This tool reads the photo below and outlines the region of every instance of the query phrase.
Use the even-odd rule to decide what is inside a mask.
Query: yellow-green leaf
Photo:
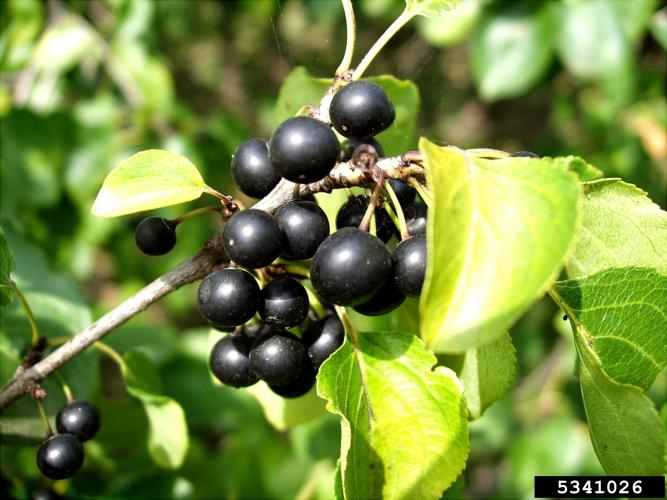
[[[430,210],[428,231],[429,253],[426,279],[420,303],[422,337],[429,346],[439,352],[457,353],[480,346],[495,339],[511,326],[545,291],[557,276],[566,257],[576,230],[579,210],[580,190],[576,175],[562,162],[548,158],[540,159],[517,158],[487,159],[472,156],[454,147],[440,147],[422,138],[419,147],[425,158],[428,181],[433,193],[433,205]]]
[[[413,16],[420,15],[426,17],[431,17],[436,16],[445,11],[455,8],[459,0],[406,0],[406,12]]]
[[[112,217],[159,208],[182,203],[198,198],[202,193],[213,191],[206,184],[198,170],[187,158],[177,154],[161,150],[148,150],[136,154],[122,162],[108,174],[92,208],[92,214],[102,217]]]

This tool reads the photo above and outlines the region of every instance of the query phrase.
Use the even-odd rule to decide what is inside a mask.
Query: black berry
[[[251,269],[263,267],[269,264],[278,257],[282,249],[283,235],[278,223],[271,214],[265,211],[256,209],[249,209],[234,214],[228,221],[223,230],[223,241],[226,252],[231,259],[242,266]]]
[[[212,372],[219,381],[226,385],[234,387],[246,387],[252,385],[257,382],[258,378],[250,369],[249,354],[253,339],[244,335],[232,334],[221,338],[214,346],[209,357],[209,366]]]
[[[285,398],[294,398],[299,397],[307,393],[312,388],[315,383],[316,377],[316,373],[311,363],[306,354],[304,354],[303,366],[298,376],[291,382],[287,384],[278,386],[274,385],[269,385],[270,389],[275,393]]]
[[[407,205],[403,208],[409,234],[412,236],[426,234],[427,224],[427,208],[425,204],[414,202]]]
[[[328,219],[324,211],[315,203],[308,201],[294,201],[284,205],[277,210],[274,216],[284,234],[283,255],[286,259],[299,260],[308,259],[312,257],[319,246],[329,234],[330,230]]]
[[[314,369],[318,370],[322,363],[335,351],[343,344],[345,334],[343,324],[336,314],[325,316],[325,317],[309,326],[304,333],[302,340],[307,347],[309,356]]]
[[[426,239],[424,235],[419,235],[408,238],[400,243],[395,249],[393,254],[394,274],[395,283],[398,289],[403,293],[410,296],[418,296],[421,292],[423,285],[425,275],[427,260],[427,252]]]
[[[261,379],[271,385],[279,386],[288,384],[297,378],[304,366],[304,361],[307,357],[305,348],[300,339],[285,331],[262,337],[255,340],[249,355],[251,369]]]
[[[370,199],[367,195],[359,195],[350,199],[341,206],[336,217],[336,226],[338,230],[347,227],[358,227],[360,224],[367,210]],[[396,232],[396,228],[386,210],[382,207],[376,207],[375,211],[376,225],[376,234],[383,242],[387,242]]]
[[[341,149],[339,157],[339,162],[346,162],[352,159],[354,152],[359,146],[364,145],[372,146],[377,154],[378,158],[384,157],[384,150],[378,141],[373,138],[367,139],[348,139],[341,143]]]
[[[96,406],[86,401],[77,400],[69,403],[60,410],[56,417],[56,426],[59,433],[65,433],[73,435],[82,442],[92,438],[98,432],[100,425],[100,416],[99,411]]]
[[[266,324],[278,328],[287,328],[298,325],[306,318],[310,306],[308,296],[306,290],[299,282],[292,278],[284,277],[280,277],[275,279],[263,288],[262,293],[262,299],[259,309],[259,313]]]
[[[285,178],[295,183],[309,183],[317,181],[325,177],[336,163],[339,153],[339,143],[334,133],[329,126],[318,120],[307,117],[295,117],[284,121],[274,132],[269,143],[270,159],[277,172]]]
[[[393,123],[395,116],[394,108],[383,89],[376,84],[366,81],[357,81],[349,84],[337,92],[332,99],[330,107],[330,118],[335,129],[343,136],[354,138],[365,138],[373,136],[384,130]]]
[[[389,179],[388,182],[396,195],[398,199],[401,206],[405,206],[414,201],[417,191],[404,182],[400,180],[396,179]]]
[[[354,307],[354,310],[361,314],[368,316],[374,316],[383,315],[399,307],[404,301],[406,297],[397,287],[392,276],[390,274],[376,293],[368,300]]]
[[[366,301],[377,291],[384,282],[391,269],[391,255],[383,243],[377,238],[368,233],[357,228],[344,228],[329,236],[322,244],[313,258],[311,266],[311,281],[317,294],[325,300],[332,303],[342,305],[356,305]]]
[[[513,153],[509,156],[512,157],[516,157],[535,158],[539,158],[539,155],[536,154],[528,151],[519,151],[514,153]]]
[[[243,324],[254,316],[258,309],[261,297],[261,293],[258,285],[253,276],[246,271],[234,269],[223,269],[208,275],[202,282],[198,291],[198,302],[199,310],[203,317],[214,326],[224,328]]]
[[[175,221],[157,217],[149,217],[142,220],[137,226],[135,230],[135,241],[137,246],[143,253],[154,256],[167,254],[176,245],[176,238],[175,229],[177,225]]]
[[[265,140],[257,138],[251,138],[241,143],[236,150],[232,158],[232,162],[231,167],[234,180],[244,194],[252,197],[259,198],[266,196],[278,183],[282,177],[276,171],[269,158],[269,153],[268,146]]]
[[[43,475],[51,479],[63,479],[72,477],[82,466],[84,458],[84,451],[81,442],[74,436],[70,434],[58,434],[47,439],[39,448],[36,459],[38,467]]]

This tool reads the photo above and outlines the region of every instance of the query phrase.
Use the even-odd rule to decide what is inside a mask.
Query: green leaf
[[[302,396],[297,398],[284,398],[275,394],[265,382],[260,382],[252,386],[245,390],[255,397],[261,405],[267,420],[273,427],[280,431],[284,431],[296,425],[312,420],[326,413],[325,402],[318,397],[314,389]]]
[[[617,179],[605,179],[584,184],[584,202],[581,228],[577,236],[575,249],[566,266],[569,277],[578,277],[611,267],[623,267],[630,266],[653,267],[663,273],[667,273],[667,213],[663,211],[647,197],[646,193],[632,185]]]
[[[482,98],[488,101],[517,96],[525,92],[540,80],[550,65],[553,53],[554,21],[553,9],[549,2],[502,2],[486,13],[473,36],[472,45],[472,65],[474,78]]]
[[[432,353],[428,352],[418,338],[412,335],[385,332],[385,333],[356,333],[353,341],[349,340],[322,365],[318,379],[318,394],[329,401],[327,409],[340,415],[342,432],[339,487],[343,490],[346,498],[404,498],[437,499],[446,488],[453,483],[464,467],[468,451],[468,439],[465,410],[460,383],[451,370],[441,367],[431,370],[436,361]]]
[[[419,15],[426,17],[431,17],[439,15],[444,11],[454,9],[457,5],[459,0],[405,0],[406,4],[406,13],[413,16]]]
[[[128,392],[142,403],[149,421],[148,449],[151,456],[157,465],[165,468],[176,469],[182,465],[189,446],[189,438],[187,425],[183,408],[172,398],[160,394],[161,390],[161,382],[157,369],[148,356],[139,350],[127,350],[123,356],[124,363],[122,367],[123,375]]]
[[[625,32],[623,24],[611,2],[607,0],[576,0],[559,3],[561,22],[556,45],[560,56],[568,70],[576,76],[584,78],[603,78],[622,69],[631,57],[631,47],[629,38]]]
[[[15,267],[15,262],[7,243],[4,231],[0,225],[0,307],[4,307],[10,303],[11,303],[13,296],[13,290],[11,284],[11,279],[10,274]]]
[[[182,203],[196,199],[202,194],[212,190],[205,183],[196,167],[186,157],[162,150],[148,150],[136,154],[122,162],[108,174],[92,208],[92,214],[102,217],[112,217],[159,208]]]
[[[330,79],[316,78],[312,75],[303,67],[297,67],[284,79],[280,89],[273,114],[273,126],[276,127],[285,120],[292,117],[305,105],[312,105],[317,107],[326,91],[332,83]]]
[[[610,380],[603,371],[595,354],[588,346],[584,336],[575,331],[575,340],[580,361],[579,373],[582,395],[592,441],[597,456],[606,473],[610,475],[662,475],[664,471],[664,439],[658,414],[652,402],[639,388],[620,384]]]
[[[580,157],[572,156],[565,157],[555,157],[553,162],[565,165],[568,169],[576,173],[580,181],[590,181],[600,179],[604,175],[602,171],[590,164]]]
[[[650,25],[650,29],[652,34],[661,46],[664,51],[667,51],[667,8],[664,8],[654,14],[651,20]]]
[[[455,8],[450,11],[445,11],[436,16],[430,18],[420,19],[417,26],[421,35],[432,45],[440,47],[451,46],[465,39],[473,29],[480,16],[482,8],[481,0],[462,0]]]
[[[439,352],[459,353],[489,342],[506,330],[543,294],[557,276],[576,230],[579,207],[580,189],[575,176],[563,163],[550,159],[509,158],[492,160],[472,157],[457,148],[437,146],[422,138],[419,147],[425,158],[429,186],[433,186],[433,199],[428,226],[429,260],[426,279],[420,301],[421,334],[427,345]]]
[[[476,419],[480,418],[484,412],[489,406],[503,397],[513,384],[516,372],[516,352],[509,334],[505,331],[502,336],[482,346],[469,350],[461,357],[461,368],[456,370],[464,388],[464,397],[466,401],[469,417]]]
[[[658,374],[667,364],[667,277],[650,268],[625,267],[607,269],[584,278],[557,282],[553,287],[559,303],[576,326],[578,333],[600,360],[604,372],[614,381],[648,389]]]
[[[76,16],[65,15],[59,18],[52,26],[47,29],[37,45],[33,57],[33,63],[37,69],[48,72],[63,72],[76,65],[85,57],[97,56],[100,51],[99,41],[94,30],[87,25],[78,20]]]

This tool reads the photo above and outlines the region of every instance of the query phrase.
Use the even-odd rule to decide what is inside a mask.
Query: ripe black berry
[[[252,318],[257,311],[259,306],[261,295],[259,287],[253,276],[245,271],[234,269],[223,269],[208,275],[202,282],[198,291],[198,304],[200,313],[208,322],[217,327],[230,327],[242,324]]]
[[[175,229],[177,224],[175,221],[157,217],[149,217],[142,220],[137,226],[135,230],[135,241],[137,246],[143,253],[154,256],[167,254],[176,245],[176,238]]]
[[[514,153],[513,153],[509,156],[512,157],[516,157],[535,158],[539,158],[539,155],[536,154],[528,151],[519,151]]]
[[[271,163],[269,156],[268,146],[265,140],[257,138],[251,138],[241,143],[236,150],[232,158],[232,173],[234,180],[244,194],[252,197],[259,198],[266,196],[278,183],[281,178]]]
[[[394,274],[395,283],[398,289],[403,293],[410,296],[418,296],[421,292],[425,275],[427,260],[427,252],[426,239],[424,235],[419,235],[408,238],[400,243],[395,249],[393,254]]]
[[[391,269],[391,256],[384,244],[377,238],[368,233],[357,228],[344,228],[329,236],[320,246],[312,260],[310,277],[314,288],[318,295],[328,302],[341,305],[356,305],[366,301],[375,293],[384,282]]]
[[[318,370],[322,363],[335,351],[343,344],[345,334],[343,324],[336,314],[326,316],[308,327],[304,333],[302,340],[307,347],[309,356],[314,369]]]
[[[317,181],[325,177],[336,163],[339,153],[339,143],[334,133],[329,126],[318,120],[307,117],[295,117],[284,121],[274,132],[269,143],[270,159],[277,172],[285,178],[295,183],[309,183]]]
[[[223,230],[223,243],[228,256],[235,262],[247,268],[258,268],[266,266],[278,257],[282,249],[283,235],[278,223],[271,214],[265,211],[256,209],[249,209],[234,214],[228,221]]]
[[[354,310],[361,314],[368,316],[376,316],[385,314],[399,307],[404,301],[406,297],[397,287],[394,281],[394,277],[390,274],[376,293],[368,300],[354,307]]]
[[[275,279],[263,288],[262,293],[262,301],[260,302],[259,313],[266,324],[278,328],[287,328],[298,325],[306,318],[310,306],[308,296],[306,290],[299,282],[294,279],[286,277],[280,277]]]
[[[338,230],[347,227],[358,227],[361,222],[369,204],[369,197],[365,195],[359,195],[350,199],[341,206],[336,217],[336,226]],[[383,242],[387,242],[396,232],[396,228],[386,210],[382,207],[376,207],[375,213],[376,223],[376,234]]]
[[[216,343],[211,351],[209,358],[209,366],[212,372],[219,381],[226,385],[237,387],[246,387],[252,385],[257,382],[258,378],[250,369],[249,354],[253,339],[243,335],[231,334],[222,338]]]
[[[59,433],[65,433],[73,435],[82,442],[92,438],[98,432],[100,425],[100,416],[99,411],[96,406],[86,401],[77,400],[69,403],[60,410],[56,417],[56,426]]]
[[[283,255],[286,259],[299,260],[308,259],[312,257],[319,246],[329,234],[330,230],[326,214],[318,205],[309,201],[294,201],[284,205],[277,210],[274,216],[284,234]]]
[[[389,179],[388,182],[396,195],[398,199],[401,206],[405,206],[414,201],[417,191],[404,182],[400,180],[396,179]]]
[[[51,437],[42,443],[37,453],[36,459],[38,467],[43,475],[51,479],[63,479],[72,477],[82,466],[84,458],[84,451],[81,442],[74,436],[70,434],[59,434]]]
[[[295,398],[304,395],[312,388],[315,383],[316,377],[316,373],[312,366],[308,357],[304,354],[303,368],[297,377],[291,382],[287,384],[278,386],[274,385],[269,385],[270,389],[275,393],[285,398]]]
[[[378,158],[384,157],[384,150],[378,141],[373,138],[368,139],[348,139],[341,143],[341,149],[339,157],[339,162],[348,162],[353,156],[354,152],[359,146],[364,145],[372,146],[376,151]]]
[[[335,94],[330,105],[330,118],[335,129],[343,136],[354,138],[365,138],[373,136],[384,130],[393,123],[395,116],[394,108],[383,89],[376,84],[366,81],[355,81],[344,87]]]
[[[427,207],[425,204],[413,202],[403,208],[409,234],[412,236],[418,236],[416,235],[426,234],[427,222]]]
[[[256,339],[250,351],[249,357],[251,369],[261,379],[272,385],[279,386],[288,384],[296,379],[302,370],[306,356],[306,350],[300,339],[290,333],[284,331]]]

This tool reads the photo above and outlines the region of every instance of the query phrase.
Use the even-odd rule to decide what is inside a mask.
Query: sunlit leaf
[[[345,498],[405,498],[438,499],[444,490],[453,483],[464,467],[468,451],[468,439],[465,410],[460,383],[451,370],[443,367],[433,369],[436,360],[417,337],[406,334],[385,332],[381,333],[357,333],[324,363],[319,373],[318,394],[329,401],[327,409],[341,416],[342,433],[339,486],[344,492]]]
[[[605,373],[616,382],[635,385],[646,390],[650,387],[658,374],[667,364],[667,277],[651,268],[626,267],[606,269],[583,278],[557,282],[554,286],[558,301],[577,328],[578,333],[598,358]]]
[[[270,389],[266,383],[261,381],[245,390],[257,399],[261,406],[268,421],[278,430],[283,431],[298,424],[304,423],[320,416],[326,413],[325,402],[317,396],[314,388],[306,394],[297,398],[284,398],[276,394]]]
[[[405,0],[406,4],[406,11],[412,15],[418,15],[426,17],[431,17],[436,16],[444,11],[454,9],[460,0]]]
[[[167,151],[157,150],[148,150],[136,154],[122,162],[108,174],[92,208],[92,214],[103,217],[112,217],[159,208],[182,203],[198,198],[202,194],[211,190],[205,183],[198,170],[187,158]]]
[[[605,179],[584,184],[584,201],[581,227],[577,235],[575,248],[566,267],[569,276],[574,278],[596,272],[605,268],[633,266],[653,267],[663,273],[667,273],[667,212],[663,211],[647,197],[646,193],[632,185],[617,179]]]
[[[440,147],[422,138],[420,148],[426,159],[428,183],[432,187],[433,199],[428,226],[429,260],[426,280],[420,303],[422,339],[438,352],[461,352],[484,344],[496,338],[519,318],[546,290],[558,275],[575,233],[579,208],[580,190],[576,177],[564,163],[549,159],[506,158],[493,160],[471,157],[455,147]]]

